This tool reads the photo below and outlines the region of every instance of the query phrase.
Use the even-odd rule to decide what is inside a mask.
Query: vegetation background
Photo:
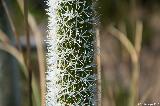
[[[129,94],[137,95],[134,91],[138,91],[137,102],[148,103],[160,102],[160,63],[160,0],[98,0],[97,10],[100,15],[100,21],[99,32],[101,49],[101,55],[102,89],[102,102],[103,106],[128,106],[128,102],[131,95]],[[44,42],[47,34],[47,17],[45,9],[48,8],[43,0],[28,0],[28,13],[24,12],[23,7],[27,8],[27,3],[22,0],[0,0],[0,106],[40,106],[40,88],[42,87],[40,81],[43,77],[42,75],[46,67],[45,62],[45,57],[44,55],[46,50]],[[138,60],[134,65],[133,59],[134,51],[135,49]],[[141,69],[134,70],[135,64]],[[28,24],[25,20],[28,16]],[[137,84],[133,84],[134,80]],[[137,74],[137,77],[133,76]],[[128,38],[124,40],[123,38]],[[129,89],[133,88],[133,90]]]

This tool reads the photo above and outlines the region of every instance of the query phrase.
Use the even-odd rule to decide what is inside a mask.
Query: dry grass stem
[[[29,100],[30,106],[34,105],[33,104],[32,99],[32,69],[29,67],[31,67],[30,63],[31,59],[30,58],[31,54],[30,49],[30,37],[29,32],[28,17],[28,0],[24,0],[24,18],[25,32],[26,36],[27,48],[27,53],[25,58],[25,62],[28,70],[29,76]]]
[[[96,31],[96,39],[97,41],[96,42],[97,46],[96,44],[97,48],[97,88],[98,102],[97,101],[98,105],[96,106],[102,106],[102,100],[101,102],[102,98],[102,94],[101,96],[102,90],[101,84],[102,86],[101,77],[101,61],[100,48],[100,33],[98,28]]]
[[[143,27],[143,23],[141,21],[137,21],[136,26],[135,40],[135,48],[137,52],[137,54],[140,54],[141,47],[142,39]]]
[[[138,88],[139,72],[140,70],[139,65],[137,52],[135,48],[129,40],[124,33],[121,32],[117,29],[112,26],[110,26],[109,29],[110,34],[116,37],[123,45],[127,50],[129,53],[131,57],[132,63],[132,75],[130,89],[130,95],[129,99],[128,106],[135,106],[137,102],[138,98]]]

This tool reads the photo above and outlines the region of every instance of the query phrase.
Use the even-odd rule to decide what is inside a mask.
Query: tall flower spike
[[[95,48],[94,50],[95,42],[94,15],[94,11],[93,7],[92,0],[48,0],[47,5],[49,6],[47,15],[49,15],[48,34],[46,42],[47,44],[47,62],[46,83],[47,87],[46,98],[46,106],[95,106],[97,99],[96,91],[97,93],[96,82],[96,75],[95,52]]]

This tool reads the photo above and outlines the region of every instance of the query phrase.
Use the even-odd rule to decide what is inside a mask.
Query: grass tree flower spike
[[[46,83],[47,87],[46,96],[46,106],[97,106],[97,94],[96,79],[97,79],[96,75],[95,52],[95,31],[94,24],[95,26],[94,9],[94,3],[90,0],[48,0],[47,5],[49,6],[47,14],[49,15],[49,20],[48,28],[49,28],[46,42],[47,44],[47,60]]]

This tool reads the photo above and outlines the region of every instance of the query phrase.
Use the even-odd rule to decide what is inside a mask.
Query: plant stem
[[[47,54],[47,64],[48,69],[46,75],[47,82],[47,87],[46,102],[48,106],[76,106],[74,105],[81,106],[93,106],[97,105],[97,87],[96,83],[98,79],[97,78],[97,72],[95,50],[95,45],[96,31],[94,27],[94,23],[95,19],[94,14],[94,8],[92,4],[92,0],[55,0],[57,1],[48,0],[49,10],[48,8],[49,22],[49,26],[47,44],[48,53]],[[99,62],[101,60],[96,60]],[[100,76],[100,72],[99,74],[98,76]],[[98,82],[99,84],[102,82]]]
[[[135,48],[133,45],[125,35],[126,34],[124,34],[117,29],[112,26],[110,27],[109,28],[109,32],[114,36],[122,43],[129,53],[131,57],[132,65],[132,75],[130,89],[130,94],[129,99],[128,106],[135,106],[137,102],[138,98],[138,87],[139,73],[140,69],[139,64],[139,60],[136,49]]]
[[[98,100],[97,104],[99,104],[96,106],[102,106],[102,100],[101,102],[102,98],[102,94],[101,96],[102,91],[102,87],[101,76],[101,59],[100,46],[100,34],[99,29],[96,30],[97,34],[96,32],[96,36],[97,42],[96,40],[97,48],[96,46],[97,50],[97,88]]]
[[[29,32],[28,17],[28,0],[24,0],[24,18],[25,28],[26,34],[27,48],[27,54],[25,60],[26,58],[26,65],[28,69],[29,75],[29,100],[30,106],[32,106],[33,102],[32,104],[32,71],[30,67],[30,53],[31,55],[30,48],[30,37]]]

